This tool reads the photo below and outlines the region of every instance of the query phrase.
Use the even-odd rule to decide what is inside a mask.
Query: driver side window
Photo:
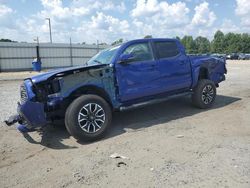
[[[147,61],[153,60],[153,56],[150,48],[148,43],[139,43],[137,44],[133,44],[129,46],[124,50],[123,54],[129,54],[133,55],[134,59],[130,62]]]

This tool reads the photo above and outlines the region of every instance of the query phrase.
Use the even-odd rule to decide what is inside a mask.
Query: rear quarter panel
[[[189,56],[192,67],[193,82],[192,87],[193,88],[196,86],[198,81],[201,68],[203,68],[207,69],[208,77],[208,79],[212,80],[216,84],[217,84],[225,79],[224,74],[228,73],[227,72],[225,64],[226,64],[225,59],[215,57],[205,56]]]

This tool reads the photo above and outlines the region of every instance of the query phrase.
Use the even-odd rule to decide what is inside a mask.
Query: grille
[[[23,83],[20,87],[20,93],[21,101],[22,103],[28,100],[28,98],[26,88],[24,84]]]

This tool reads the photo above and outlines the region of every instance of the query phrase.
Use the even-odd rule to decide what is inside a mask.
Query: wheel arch
[[[201,67],[200,68],[198,78],[198,80],[205,79],[209,79],[209,72],[207,67],[203,66]]]
[[[202,65],[195,68],[193,72],[193,83],[192,88],[196,87],[199,81],[203,79],[209,79],[210,81],[209,70],[208,65],[205,63],[203,64]]]
[[[68,98],[71,102],[75,99],[81,96],[81,95],[88,94],[93,94],[103,98],[110,106],[113,110],[113,105],[108,93],[103,88],[93,85],[85,85],[87,86],[83,86],[78,88],[71,92],[71,93]]]

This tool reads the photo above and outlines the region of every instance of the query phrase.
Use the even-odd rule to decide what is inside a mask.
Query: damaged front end
[[[4,122],[9,126],[10,126],[17,122],[20,124],[18,128],[20,131],[25,132],[30,131],[43,126],[47,124],[47,121],[44,107],[45,107],[43,102],[37,100],[37,96],[34,91],[35,90],[35,86],[33,82],[32,83],[32,79],[29,78],[24,80],[24,81],[20,87],[20,96],[21,98],[19,103],[18,101],[17,111],[17,115],[12,116],[7,120]]]
[[[17,114],[12,116],[4,122],[9,126],[10,126],[17,122],[21,125],[17,128],[22,132],[25,132],[38,129],[46,125],[51,123],[60,122],[64,120],[65,112],[67,107],[74,98],[75,97],[71,98],[70,93],[77,94],[79,93],[74,93],[78,88],[87,85],[100,85],[107,82],[110,83],[107,79],[113,78],[111,70],[109,70],[113,68],[103,64],[99,65],[86,66],[63,69],[56,70],[38,75],[31,78],[26,78],[20,87],[20,95],[21,99],[19,103],[18,101]],[[105,86],[109,87],[109,84],[105,84]]]

